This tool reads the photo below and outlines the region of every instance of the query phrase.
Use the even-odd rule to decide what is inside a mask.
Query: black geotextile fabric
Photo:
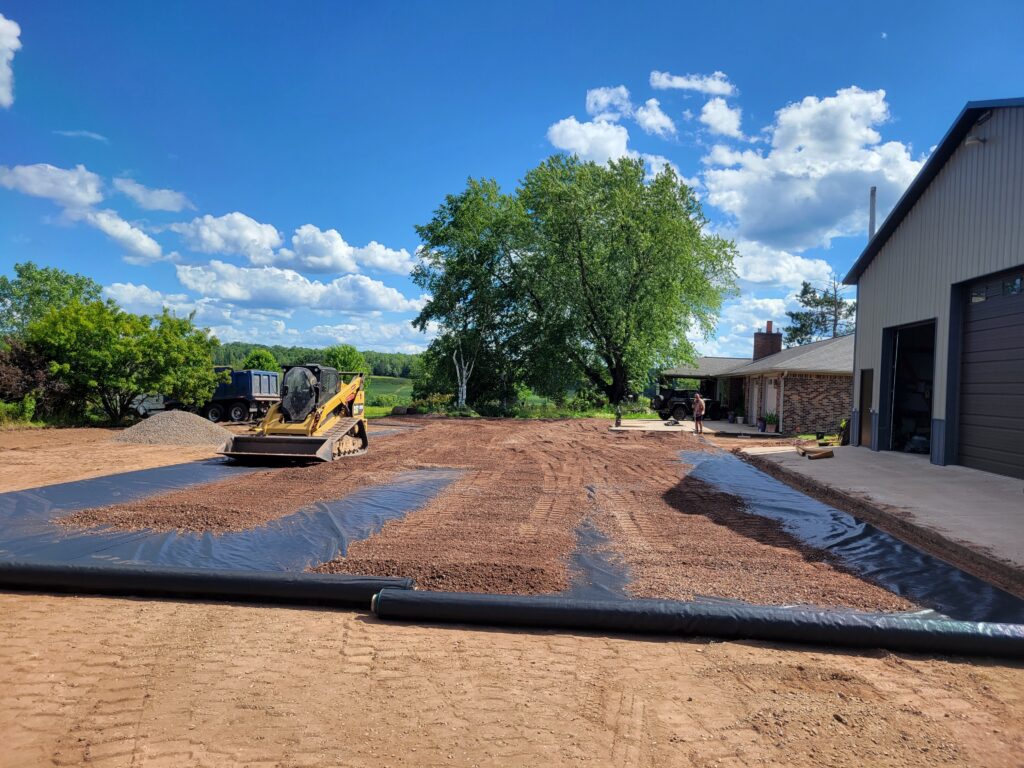
[[[953,619],[977,622],[1024,623],[1024,601],[898,539],[848,514],[817,501],[726,452],[684,452],[681,459],[695,468],[686,477],[705,482],[726,493],[739,497],[745,504],[748,512],[780,522],[784,530],[802,542],[831,554],[852,571],[919,605],[927,607]]]
[[[149,565],[188,568],[211,568],[237,570],[299,571],[346,553],[349,543],[374,535],[388,520],[399,518],[423,505],[459,475],[455,470],[417,470],[404,473],[385,485],[361,488],[336,501],[320,502],[259,527],[243,531],[218,534],[177,531],[121,531],[106,527],[85,529],[60,526],[53,521],[76,510],[116,504],[191,485],[233,478],[241,484],[252,469],[234,465],[222,459],[151,469],[9,493],[0,494],[0,561]]]
[[[570,558],[569,566],[570,586],[562,595],[580,599],[629,599],[626,589],[629,582],[629,572],[621,558],[615,557],[611,541],[596,526],[590,519],[585,519],[576,529],[576,547]]]
[[[585,600],[560,596],[522,596],[412,591],[384,589],[373,599],[373,610],[380,619],[566,629],[789,642],[855,648],[880,648],[909,652],[1024,658],[1024,625],[958,621],[905,614],[877,614],[759,606],[735,603],[689,602],[662,600]]]
[[[0,588],[9,589],[204,599],[367,608],[373,595],[383,589],[412,589],[412,580],[407,578],[367,577],[349,575],[172,568],[124,565],[119,566],[39,563],[0,560]]]

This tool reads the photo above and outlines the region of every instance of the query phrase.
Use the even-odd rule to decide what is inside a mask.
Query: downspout
[[[784,403],[785,381],[787,371],[782,371],[780,377],[779,405],[778,412],[778,433],[784,433],[783,425],[784,409]]]

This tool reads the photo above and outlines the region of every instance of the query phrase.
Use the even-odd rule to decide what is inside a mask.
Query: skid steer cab
[[[364,453],[368,449],[367,428],[365,414],[365,376],[358,372],[342,372],[315,363],[286,367],[283,373],[280,402],[274,405],[250,435],[235,435],[222,453],[231,459],[250,464],[298,463],[328,461]]]

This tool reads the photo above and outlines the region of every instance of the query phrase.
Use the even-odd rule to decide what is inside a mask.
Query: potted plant
[[[765,416],[765,427],[764,431],[768,433],[776,433],[778,428],[778,420],[776,412],[767,412]]]
[[[727,410],[727,423],[736,423],[736,414],[735,410]]]
[[[737,424],[743,425],[746,423],[745,414],[745,408],[741,405],[735,410],[735,419]]]
[[[766,432],[766,416],[759,416],[756,421],[757,428],[759,432]]]

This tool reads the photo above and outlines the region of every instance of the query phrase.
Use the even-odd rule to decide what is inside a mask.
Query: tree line
[[[273,345],[262,345],[245,342],[227,342],[219,345],[213,352],[214,364],[229,366],[236,369],[255,367],[245,364],[250,354],[257,350],[265,350],[274,362],[273,370],[278,370],[283,367],[311,362],[320,361],[325,348]],[[366,371],[372,375],[407,378],[411,377],[419,355],[365,350],[360,352]]]

